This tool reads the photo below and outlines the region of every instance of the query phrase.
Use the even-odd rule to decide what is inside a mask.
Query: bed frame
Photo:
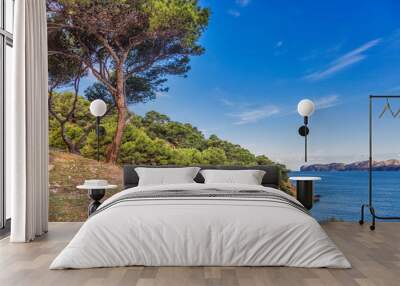
[[[248,167],[238,166],[196,166],[202,169],[232,170],[246,170],[250,169],[255,170],[262,170],[266,172],[264,176],[262,181],[262,185],[266,187],[270,187],[280,189],[281,174],[280,170],[277,166],[271,165],[259,165],[257,166]],[[139,165],[125,165],[123,169],[123,181],[124,189],[135,187],[138,185],[139,179],[138,175],[135,170],[136,167],[162,168],[177,168],[183,166],[167,165],[161,166]],[[195,182],[200,183],[204,183],[204,178],[199,172],[195,178]]]

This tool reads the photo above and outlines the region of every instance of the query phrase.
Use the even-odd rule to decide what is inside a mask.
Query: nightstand
[[[309,211],[313,206],[314,195],[313,193],[314,185],[314,181],[318,181],[322,179],[319,177],[290,177],[289,179],[293,181],[296,181],[296,197],[298,201],[300,201]]]
[[[110,184],[97,185],[88,183],[88,181],[85,181],[85,183],[86,184],[77,186],[78,189],[84,189],[88,191],[88,195],[92,200],[88,207],[88,216],[89,216],[97,210],[97,209],[101,204],[100,200],[103,198],[107,189],[114,189],[118,187],[117,185],[108,185]]]

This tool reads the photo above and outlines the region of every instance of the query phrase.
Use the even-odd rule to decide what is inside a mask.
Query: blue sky
[[[264,154],[295,169],[303,163],[303,139],[296,133],[303,119],[295,112],[299,99],[308,98],[315,101],[317,109],[310,120],[309,163],[344,162],[367,159],[368,143],[368,93],[400,94],[400,1],[327,1],[203,0],[200,4],[211,8],[212,13],[209,26],[201,41],[206,50],[204,55],[191,59],[192,68],[187,78],[173,77],[169,79],[170,91],[150,103],[131,106],[131,110],[139,114],[153,109],[166,114],[174,120],[193,123],[207,135],[215,133],[220,137],[239,144],[258,154]],[[398,119],[384,118],[376,123],[376,159],[398,158],[400,152]],[[400,108],[400,102],[393,102],[394,108]]]

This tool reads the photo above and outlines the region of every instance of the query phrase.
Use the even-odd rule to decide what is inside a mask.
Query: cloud
[[[243,8],[248,6],[251,2],[251,0],[237,0],[235,1],[236,5],[240,6],[240,8]],[[239,10],[235,9],[230,9],[226,12],[230,15],[236,18],[241,16],[241,12]]]
[[[239,111],[225,114],[236,119],[232,124],[239,125],[243,125],[257,122],[263,119],[268,118],[274,116],[282,117],[289,116],[297,112],[297,108],[292,110],[293,106],[278,106],[270,104],[259,106],[254,107],[254,104],[236,102],[225,98],[220,98],[219,100],[221,104],[229,109],[241,110]],[[313,99],[316,109],[316,110],[320,110],[330,108],[339,105],[340,101],[339,102],[340,95],[332,93],[332,94]]]
[[[325,109],[333,107],[339,104],[339,95],[336,94],[332,94],[315,100],[314,103],[317,110],[320,109]]]
[[[236,0],[236,4],[242,7],[244,7],[248,6],[251,2],[251,0]]]
[[[225,98],[220,98],[220,102],[225,106],[230,107],[234,107],[236,105],[235,102],[232,101]]]
[[[299,58],[300,61],[312,61],[321,58],[331,58],[336,55],[341,50],[343,46],[343,42],[322,50],[316,49],[311,50],[308,54],[304,56]]]
[[[228,14],[234,17],[240,17],[240,15],[241,15],[239,11],[231,9],[229,11],[228,9]]]
[[[272,105],[269,105],[250,110],[243,111],[235,114],[232,114],[233,117],[238,118],[236,122],[233,123],[236,125],[241,125],[258,122],[259,120],[276,115],[280,113],[280,109],[277,107]]]
[[[283,41],[278,41],[275,46],[275,48],[279,48],[283,45]]]
[[[315,72],[305,76],[304,78],[311,81],[316,81],[321,80],[330,76],[346,68],[347,67],[352,65],[363,60],[368,56],[362,53],[377,45],[381,42],[381,39],[374,39],[351,51],[331,62],[329,66],[324,70]]]
[[[279,41],[275,44],[274,49],[274,54],[275,56],[279,56],[287,53],[287,50],[283,47],[284,43],[283,41]]]

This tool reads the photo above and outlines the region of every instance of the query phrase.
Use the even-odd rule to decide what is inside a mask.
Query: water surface
[[[316,181],[314,190],[316,194],[321,195],[320,201],[315,203],[311,211],[313,216],[319,220],[325,220],[333,218],[345,221],[358,221],[360,218],[360,205],[368,202],[368,172],[350,171],[345,172],[291,172],[289,176],[317,176],[323,179],[320,181]],[[377,214],[385,216],[400,216],[400,172],[396,171],[377,171],[373,173],[373,201]]]

